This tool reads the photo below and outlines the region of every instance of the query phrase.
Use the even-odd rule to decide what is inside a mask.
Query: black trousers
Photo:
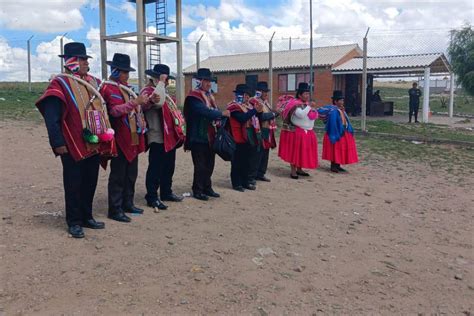
[[[409,104],[409,120],[411,123],[412,118],[412,115],[414,115],[415,119],[415,121],[418,121],[418,118],[419,104]]]
[[[260,146],[253,146],[249,145],[248,148],[247,164],[248,168],[247,179],[247,183],[255,183],[259,171],[260,163],[262,156],[263,148]]]
[[[92,219],[92,213],[93,201],[97,184],[98,178],[100,159],[99,154],[77,162],[68,154],[60,156],[63,167],[63,180],[65,196],[66,221],[68,226],[79,225],[84,221]]]
[[[258,156],[259,162],[258,166],[257,175],[258,178],[262,178],[266,174],[268,166],[269,157],[269,153],[270,149],[267,149],[261,148]]]
[[[164,144],[155,143],[151,143],[149,147],[149,157],[148,155],[149,162],[146,174],[146,186],[147,192],[145,196],[146,202],[152,203],[158,199],[158,189],[160,189],[160,194],[161,198],[169,197],[172,193],[172,179],[175,171],[176,149],[174,149],[168,152],[165,152]]]
[[[234,156],[231,162],[231,182],[233,187],[246,186],[251,182],[253,177],[256,176],[257,164],[255,160],[257,154],[256,147],[252,146],[247,143],[242,144],[236,144],[236,149],[234,153]],[[255,167],[251,166],[251,161]]]
[[[212,185],[211,178],[214,170],[215,160],[215,154],[212,150],[208,144],[199,144],[195,143],[191,145],[191,153],[194,166],[194,170],[193,181],[192,189],[194,194],[200,194],[204,193],[208,190],[212,190]]]
[[[111,159],[111,167],[108,184],[108,193],[109,215],[112,215],[127,209],[131,208],[134,204],[135,185],[138,173],[138,156],[133,161],[129,163],[120,149],[118,149],[118,156]]]

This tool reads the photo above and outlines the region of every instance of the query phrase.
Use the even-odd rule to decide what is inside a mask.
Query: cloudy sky
[[[313,0],[314,46],[325,46],[361,42],[367,28],[371,28],[369,35],[369,55],[384,55],[445,51],[449,38],[449,30],[460,27],[466,23],[474,24],[474,0]],[[218,55],[260,51],[268,50],[268,41],[275,31],[274,50],[288,49],[291,36],[292,48],[309,48],[309,0],[183,0],[184,67],[195,62],[195,42],[204,33],[201,43],[201,58]],[[99,13],[97,0],[0,0],[0,81],[27,80],[27,58],[26,41],[32,34],[32,77],[34,81],[47,80],[51,74],[60,72],[59,39],[66,32],[64,42],[81,41],[86,44],[89,54],[94,57],[91,61],[92,74],[100,74]],[[107,0],[107,33],[112,34],[135,31],[135,5],[125,0]],[[136,49],[133,45],[119,44],[110,44],[108,48],[109,60],[114,52],[124,52],[132,55],[132,63],[136,65]],[[162,62],[167,63],[176,71],[175,44],[162,45]],[[175,14],[174,1],[168,0],[168,35],[175,35]],[[154,5],[147,5],[148,21],[153,21]]]

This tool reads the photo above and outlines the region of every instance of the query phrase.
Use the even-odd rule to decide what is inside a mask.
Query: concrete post
[[[105,0],[99,0],[100,22],[100,40],[101,62],[101,74],[103,79],[107,79],[107,67],[106,63],[107,57],[107,43],[105,39],[106,33],[106,7]]]
[[[449,108],[448,113],[449,111],[449,117],[451,118],[453,117],[454,99],[454,87],[455,85],[454,74],[452,71],[450,74],[450,95],[449,104]]]
[[[144,87],[145,83],[145,78],[146,56],[146,46],[144,32],[145,34],[145,4],[143,0],[136,0],[136,12],[137,34],[137,43],[138,41],[137,50],[138,72],[138,85],[140,91]]]
[[[64,45],[63,40],[67,33],[64,33],[60,39],[60,54],[63,55],[64,53]],[[60,73],[64,73],[64,58],[61,57],[60,60]]]
[[[205,34],[202,34],[198,41],[196,43],[196,72],[200,67],[200,42],[204,35]]]
[[[27,41],[27,56],[28,72],[28,76],[29,92],[33,91],[32,90],[31,81],[31,47],[30,42],[34,35],[32,35]]]
[[[176,94],[177,100],[177,105],[181,107],[184,103],[185,93],[183,70],[183,65],[182,61],[183,57],[183,52],[182,29],[182,9],[181,0],[176,0],[176,26],[177,48],[177,90],[176,88],[177,96]]]
[[[367,35],[370,29],[369,27],[363,40],[363,62],[362,83],[362,89],[361,120],[361,127],[362,131],[366,132],[367,130],[366,126],[367,114],[366,116],[367,110],[367,48]]]
[[[273,85],[273,68],[272,64],[273,46],[273,41],[272,41],[275,34],[275,32],[274,32],[269,42],[269,72],[268,76],[269,76],[268,80],[268,84],[271,90],[268,97],[269,97],[269,102],[272,108],[273,108],[273,94],[274,90]]]
[[[429,121],[429,110],[430,86],[430,67],[426,67],[424,71],[424,80],[423,101],[423,115],[422,119],[423,119],[422,123],[428,123]]]

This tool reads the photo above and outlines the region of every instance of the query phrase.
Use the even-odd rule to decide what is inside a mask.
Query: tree
[[[470,24],[466,24],[461,30],[452,30],[452,37],[448,49],[448,53],[450,57],[453,70],[456,75],[457,75],[458,81],[466,92],[471,95],[474,95],[474,30]]]

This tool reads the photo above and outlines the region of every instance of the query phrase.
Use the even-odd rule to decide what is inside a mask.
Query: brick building
[[[268,81],[269,58],[267,52],[253,53],[209,57],[201,62],[201,67],[211,69],[217,79],[216,98],[218,105],[223,106],[233,99],[233,91],[237,83],[246,83],[254,90],[257,81]],[[357,44],[313,48],[314,86],[314,100],[320,105],[330,102],[330,98],[334,87],[343,88],[345,77],[341,76],[337,79],[333,76],[332,69],[356,57],[362,56],[362,51]],[[294,49],[296,50],[277,51],[273,52],[273,86],[271,87],[274,104],[280,95],[287,94],[294,94],[299,82],[309,82],[310,76],[310,58],[309,49]],[[192,87],[192,78],[196,71],[196,64],[184,69],[185,81],[185,91],[189,91]]]

